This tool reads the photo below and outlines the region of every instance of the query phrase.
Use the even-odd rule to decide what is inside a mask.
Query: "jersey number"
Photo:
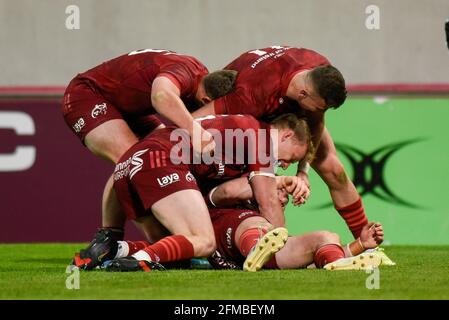
[[[141,50],[137,50],[133,51],[128,54],[129,56],[138,54],[151,52],[156,53],[160,53],[165,52],[165,55],[174,54],[176,53],[167,50],[159,49],[143,49]]]

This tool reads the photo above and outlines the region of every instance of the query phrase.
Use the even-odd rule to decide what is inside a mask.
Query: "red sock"
[[[264,235],[266,232],[265,230],[257,228],[252,228],[243,232],[239,240],[239,250],[244,257],[246,257],[254,246],[255,246],[260,237]]]
[[[126,242],[128,245],[129,249],[128,256],[130,256],[139,251],[152,244],[146,241],[126,241]]]
[[[368,222],[360,197],[357,201],[352,204],[342,208],[336,208],[336,209],[345,221],[352,233],[355,239],[359,237],[362,229]]]
[[[345,254],[343,249],[340,245],[336,244],[328,244],[319,248],[315,253],[314,258],[314,262],[317,268],[321,268],[327,264],[337,260],[345,257]]]
[[[185,237],[181,235],[175,235],[166,237],[152,245],[150,245],[143,249],[147,253],[148,253],[152,261],[158,262],[162,263],[171,261],[175,261],[193,258],[194,256],[194,251],[193,246],[189,240]]]

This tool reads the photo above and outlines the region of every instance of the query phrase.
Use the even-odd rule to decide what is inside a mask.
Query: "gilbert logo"
[[[163,187],[164,187],[173,183],[181,181],[180,180],[179,176],[177,173],[173,173],[173,174],[168,175],[161,178],[157,178],[157,180],[160,186]]]
[[[106,103],[101,103],[103,104],[98,104],[94,106],[96,107],[92,110],[91,114],[92,118],[97,118],[99,115],[104,114],[104,116],[107,112],[107,108]]]

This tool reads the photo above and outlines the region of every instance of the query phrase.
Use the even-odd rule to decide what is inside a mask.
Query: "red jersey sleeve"
[[[167,76],[179,88],[182,97],[194,97],[196,93],[199,84],[203,77],[208,74],[207,68],[199,62],[189,57],[183,57],[183,59],[178,63],[175,62],[170,64],[164,65],[160,70],[159,75]]]
[[[247,114],[251,115],[257,119],[263,115],[264,111],[253,97],[251,89],[242,89],[238,88],[237,90],[215,100],[214,101],[214,108],[215,114]]]

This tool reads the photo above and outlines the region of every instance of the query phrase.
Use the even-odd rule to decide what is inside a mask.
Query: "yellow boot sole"
[[[288,237],[288,232],[286,228],[279,227],[269,232],[262,237],[257,243],[254,248],[249,254],[246,259],[243,266],[243,270],[251,272],[255,272],[261,269],[271,258],[275,253],[282,249],[287,241]]]
[[[377,268],[382,263],[382,259],[377,255],[373,253],[363,253],[353,257],[343,258],[333,262],[327,264],[322,268],[333,271],[336,270],[364,270]]]

